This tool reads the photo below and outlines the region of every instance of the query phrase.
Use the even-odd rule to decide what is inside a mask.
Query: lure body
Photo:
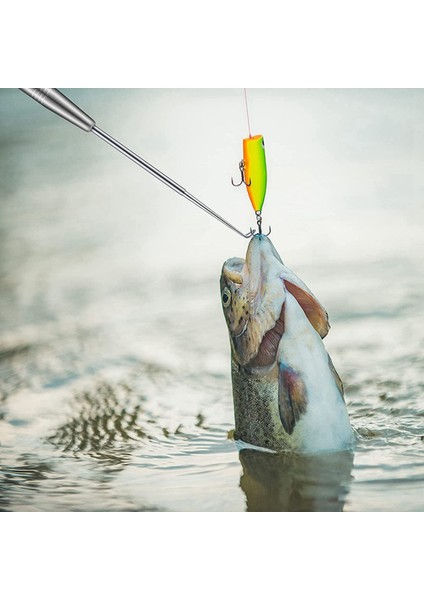
[[[267,182],[267,174],[265,153],[264,144],[264,140],[262,135],[257,135],[243,139],[243,151],[244,173],[244,178],[250,200],[255,212],[262,210],[266,192]]]

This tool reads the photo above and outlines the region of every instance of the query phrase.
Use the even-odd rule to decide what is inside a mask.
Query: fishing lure
[[[263,135],[256,135],[243,139],[243,159],[239,162],[239,167],[241,175],[241,181],[236,185],[232,178],[232,184],[237,187],[244,183],[246,187],[251,203],[256,215],[259,229],[259,233],[262,233],[261,227],[262,221],[261,215],[267,187],[267,173],[265,153],[264,140]]]

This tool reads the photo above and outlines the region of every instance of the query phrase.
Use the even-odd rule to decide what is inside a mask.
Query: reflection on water
[[[43,483],[53,471],[49,465],[40,461],[35,460],[28,454],[23,454],[12,468],[8,468],[3,465],[0,474],[0,510],[19,509],[19,499],[17,504],[12,500],[20,496],[20,490],[25,489],[27,494],[31,494],[36,495]]]
[[[245,256],[246,243],[95,138],[79,132],[15,90],[0,90],[0,510],[354,511],[365,510],[424,510],[424,411],[422,374],[424,366],[424,266],[422,240],[424,172],[424,91],[418,90],[252,90],[250,97],[256,120],[267,140],[268,187],[264,218],[272,227],[272,241],[285,262],[304,279],[329,312],[332,328],[325,342],[347,389],[347,406],[358,440],[355,453],[311,456],[277,455],[241,448],[226,435],[234,425],[231,391],[229,344],[219,296],[219,275],[223,262],[232,256]],[[244,97],[239,90],[63,90],[108,130],[244,231],[254,223],[246,195],[229,183],[238,160],[245,122],[238,121]]]
[[[348,452],[314,455],[275,454],[257,451],[252,449],[243,449],[239,454],[243,472],[240,481],[240,485],[246,496],[247,511],[342,511],[345,503],[352,477],[351,473],[353,466],[353,454]]]
[[[54,434],[49,436],[47,440],[57,447],[67,452],[72,451],[76,454],[82,452],[94,457],[116,463],[123,462],[128,455],[131,448],[131,440],[149,438],[148,434],[139,426],[139,416],[142,409],[142,399],[134,406],[129,406],[125,396],[131,393],[131,389],[127,384],[113,385],[103,382],[92,392],[83,392],[75,396],[75,414],[65,423],[56,429]]]

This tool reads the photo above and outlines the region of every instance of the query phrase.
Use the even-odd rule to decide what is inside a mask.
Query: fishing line
[[[244,89],[245,102],[247,121],[248,125],[249,137],[250,139],[252,137],[251,132],[250,122],[248,106],[247,94],[247,90],[246,88],[242,88]]]

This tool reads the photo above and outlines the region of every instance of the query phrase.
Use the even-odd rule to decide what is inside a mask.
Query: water
[[[8,511],[420,511],[424,509],[424,420],[423,379],[424,347],[423,224],[424,91],[418,90],[252,90],[249,95],[252,129],[265,135],[269,176],[263,226],[273,225],[272,241],[284,260],[311,288],[329,312],[332,328],[325,343],[346,386],[348,409],[357,439],[355,452],[313,456],[279,456],[238,446],[230,437],[234,422],[231,392],[229,345],[219,297],[219,276],[222,263],[231,256],[244,256],[247,243],[142,171],[92,135],[83,133],[40,107],[17,90],[0,91],[0,464],[0,509]],[[230,186],[230,177],[238,174],[242,138],[246,133],[243,93],[238,90],[63,90],[98,121],[98,125],[143,156],[244,231],[255,222],[245,192]]]

